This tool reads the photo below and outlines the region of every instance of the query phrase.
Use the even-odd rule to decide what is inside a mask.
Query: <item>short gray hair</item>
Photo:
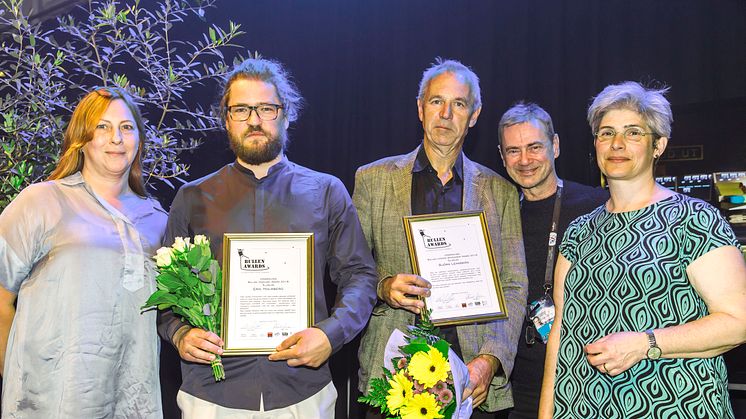
[[[259,57],[248,59],[235,66],[226,78],[220,103],[220,112],[223,119],[227,118],[227,110],[231,84],[235,81],[241,79],[257,80],[269,83],[275,87],[286,117],[289,122],[293,122],[297,119],[302,107],[303,98],[294,83],[291,81],[289,72],[284,68],[280,62],[274,60]]]
[[[593,133],[597,132],[604,115],[611,110],[625,109],[636,112],[642,116],[643,120],[650,128],[657,137],[670,137],[673,118],[670,103],[664,96],[670,88],[666,87],[659,89],[648,88],[635,81],[626,81],[621,83],[607,86],[594,98],[588,109],[587,118]]]
[[[470,104],[472,107],[472,111],[481,107],[481,95],[478,76],[468,67],[456,60],[444,59],[437,57],[435,61],[429,68],[424,71],[419,85],[418,100],[422,101],[432,79],[444,73],[450,73],[461,76],[465,79],[466,83],[469,87],[470,93]]]
[[[527,103],[520,101],[514,105],[504,113],[499,122],[498,129],[499,144],[502,146],[504,138],[504,132],[505,128],[522,123],[538,123],[539,127],[542,128],[547,138],[551,143],[555,134],[551,117],[545,110],[535,103]]]

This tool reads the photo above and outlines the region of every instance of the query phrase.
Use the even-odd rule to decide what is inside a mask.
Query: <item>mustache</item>
[[[248,136],[253,133],[258,132],[262,133],[263,134],[269,138],[269,134],[263,130],[260,126],[250,126],[244,131],[243,135],[244,137]]]

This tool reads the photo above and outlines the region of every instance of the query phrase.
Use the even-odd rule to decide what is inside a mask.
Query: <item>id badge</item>
[[[555,315],[555,308],[552,300],[550,296],[546,295],[539,299],[532,302],[528,305],[528,318],[533,324],[536,330],[541,338],[542,342],[546,344],[548,339],[549,334]]]

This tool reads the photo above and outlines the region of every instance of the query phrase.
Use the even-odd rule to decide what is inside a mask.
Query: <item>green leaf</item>
[[[186,255],[186,259],[190,266],[197,266],[200,260],[202,255],[202,251],[200,247],[201,246],[194,246]]]
[[[200,279],[205,283],[209,283],[211,284],[213,280],[213,278],[212,274],[208,271],[202,271],[204,272],[200,272]],[[214,291],[214,286],[212,287],[213,291]]]
[[[386,397],[391,387],[388,381],[382,378],[374,378],[370,380],[370,388],[367,395],[364,395],[358,398],[358,401],[380,409],[382,414],[386,414],[390,413],[387,406]]]
[[[209,272],[214,280],[214,282],[216,285],[216,291],[218,286],[222,284],[222,272],[219,265],[217,261],[213,260],[212,259],[209,265]]]
[[[172,66],[169,66],[168,71],[168,77],[170,82],[172,82],[176,81],[177,77],[174,71]]]
[[[401,351],[406,354],[412,355],[417,352],[423,351],[426,352],[429,350],[428,345],[424,338],[417,337],[419,338],[412,338],[408,344],[401,347]]]
[[[179,306],[184,308],[187,309],[192,309],[195,305],[196,304],[194,300],[188,297],[181,297],[183,298],[179,298],[178,303]]]
[[[177,271],[179,276],[189,288],[193,288],[200,282],[198,278],[195,277],[187,267],[183,266],[179,266]]]
[[[454,398],[445,409],[443,412],[444,418],[445,419],[451,419],[456,410],[456,407],[455,398]]]
[[[163,290],[157,290],[149,297],[145,304],[142,308],[152,307],[153,306],[166,303],[170,303],[173,304],[177,302],[177,297]]]
[[[185,286],[185,283],[176,275],[169,271],[163,271],[159,273],[156,279],[159,288],[167,290],[172,292],[182,288]]]
[[[212,42],[216,42],[216,38],[217,38],[215,30],[211,27],[208,30],[209,34],[209,38],[210,38]]]
[[[211,283],[204,283],[204,282],[199,285],[202,287],[203,296],[204,295],[209,297],[215,295],[215,286]]]
[[[448,359],[450,344],[446,341],[442,339],[437,340],[432,346],[436,348],[443,355],[445,359]]]
[[[393,377],[393,373],[392,375],[391,371],[384,367],[382,368],[383,370],[384,376],[386,380],[387,381],[392,379]]]

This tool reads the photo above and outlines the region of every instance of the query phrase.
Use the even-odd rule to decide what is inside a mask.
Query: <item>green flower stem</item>
[[[216,382],[221,381],[225,379],[225,374],[221,356],[215,353],[216,358],[211,362],[211,365]],[[214,313],[213,314],[204,316],[207,324],[207,330],[219,335],[220,330],[216,330],[217,328],[216,321]]]
[[[222,358],[216,354],[216,358],[211,362],[211,365],[216,382],[221,381],[225,379],[225,375],[224,368],[222,362]]]

